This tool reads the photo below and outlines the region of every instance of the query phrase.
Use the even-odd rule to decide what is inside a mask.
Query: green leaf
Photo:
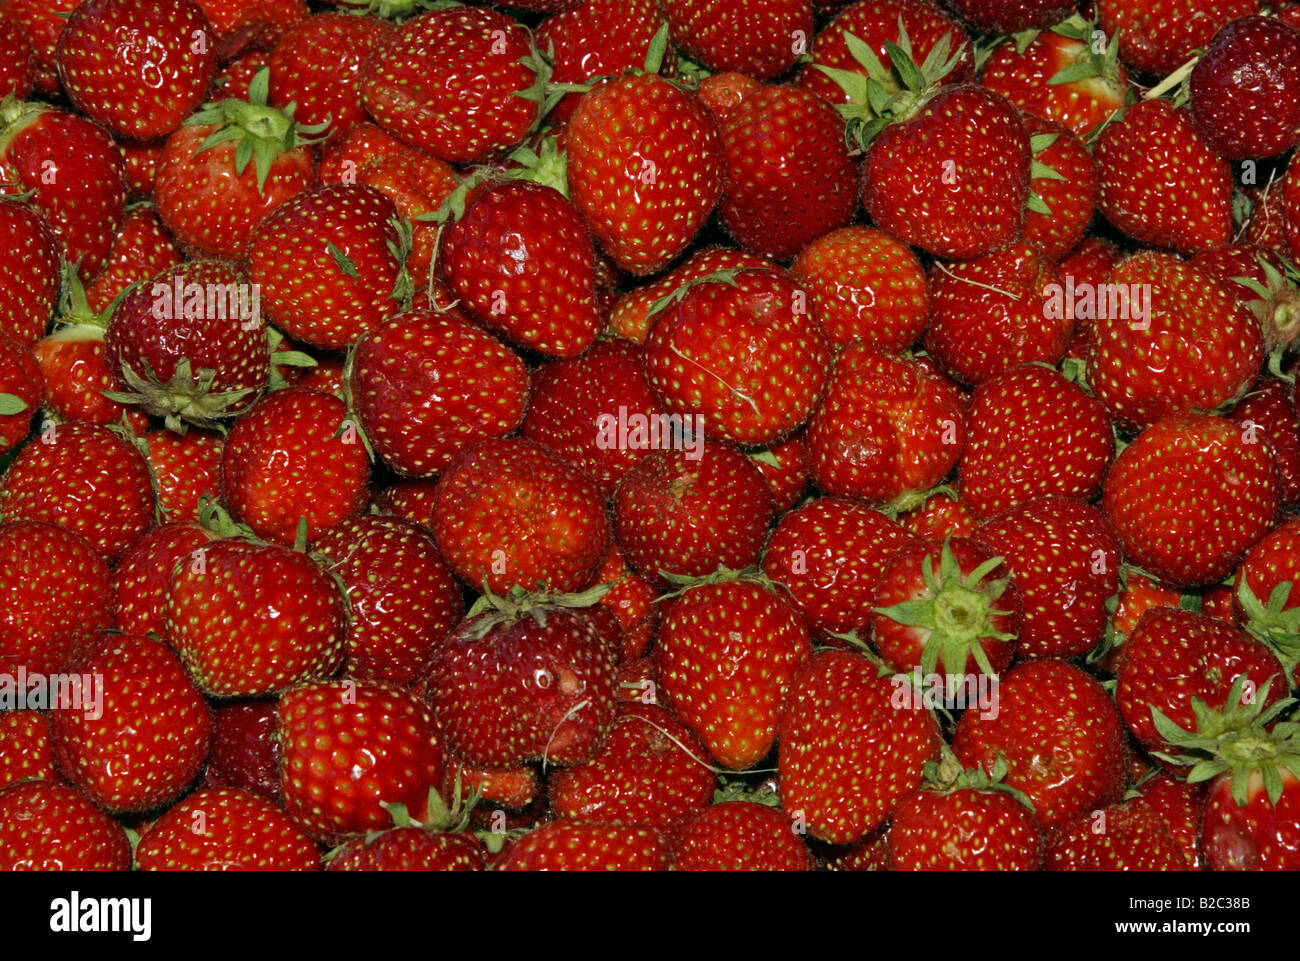
[[[12,394],[4,393],[0,395],[0,416],[10,416],[18,414],[28,409],[28,404],[20,398]]]
[[[327,248],[339,269],[346,276],[353,279],[359,279],[359,274],[355,262],[348,257],[332,242],[327,242]]]

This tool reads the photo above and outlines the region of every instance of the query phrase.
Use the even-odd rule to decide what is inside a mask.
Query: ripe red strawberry
[[[127,141],[118,144],[124,163],[128,199],[132,201],[143,201],[152,203],[154,192],[157,165],[165,147],[166,141],[161,141],[139,144]]]
[[[89,799],[108,811],[148,811],[178,798],[196,777],[208,752],[213,720],[208,705],[189,680],[174,653],[158,641],[134,634],[102,634],[82,650],[67,668],[68,672],[95,678],[96,696],[83,687],[83,710],[58,710],[50,714],[54,756],[60,772]]]
[[[611,585],[609,590],[598,602],[613,614],[621,629],[622,642],[619,660],[622,665],[632,662],[644,656],[650,645],[657,628],[662,607],[656,603],[659,594],[651,584],[630,569],[616,543],[612,543],[596,579],[597,583]]]
[[[315,682],[287,690],[280,698],[279,737],[283,748],[282,785],[285,810],[311,837],[330,843],[346,835],[389,827],[394,819],[382,804],[403,804],[415,819],[424,820],[430,812],[430,793],[436,793],[445,759],[441,740],[428,709],[413,695],[377,682]]]
[[[1258,0],[1095,0],[1101,28],[1108,38],[1118,35],[1120,56],[1132,69],[1161,76],[1171,73],[1192,56],[1194,51],[1207,46],[1217,31],[1227,23],[1258,12],[1260,4]]]
[[[512,813],[523,812],[524,817],[544,791],[536,768],[526,764],[504,768],[468,766],[456,757],[449,755],[443,773],[442,794],[455,798],[459,790],[461,797],[476,792],[480,797],[480,805],[467,813],[471,814],[471,823],[475,823],[475,815],[484,815],[486,808],[495,805]],[[491,825],[491,815],[487,820]]]
[[[569,122],[567,141],[569,194],[597,241],[618,267],[641,277],[663,269],[689,245],[714,208],[721,194],[725,155],[715,119],[697,99],[655,74],[632,74],[604,83],[582,96]]]
[[[37,62],[32,46],[18,21],[0,14],[0,98],[12,96],[17,100],[25,100],[31,92],[36,79]]]
[[[831,357],[828,345],[807,307],[806,296],[786,272],[774,270],[747,270],[698,279],[679,292],[655,319],[645,347],[645,372],[651,388],[669,413],[702,416],[704,429],[742,446],[760,446],[780,440],[796,429],[813,413],[825,389]]]
[[[489,334],[452,313],[436,313],[425,310],[401,314],[370,330],[356,345],[348,384],[359,422],[379,457],[399,474],[427,478],[447,469],[456,456],[480,441],[514,432],[522,419],[529,397],[529,372],[520,358]]]
[[[163,518],[173,520],[188,519],[193,520],[199,517],[201,500],[205,495],[216,499],[220,490],[220,473],[224,441],[219,435],[190,431],[182,436],[167,430],[153,430],[142,436],[137,442],[148,462],[153,479],[159,513]]]
[[[60,85],[57,73],[55,53],[58,39],[68,17],[78,4],[79,0],[55,0],[48,2],[41,0],[5,0],[3,9],[5,18],[13,21],[19,25],[30,44],[35,57],[37,91],[47,96],[54,96],[60,91]]]
[[[83,537],[41,521],[5,521],[0,527],[0,636],[0,673],[14,675],[20,665],[32,673],[56,673],[82,639],[113,624],[114,596],[108,567]]]
[[[1283,190],[1277,189],[1270,183],[1261,188],[1255,187],[1244,187],[1240,192],[1245,210],[1242,225],[1244,232],[1242,239],[1249,243],[1266,247],[1276,252],[1286,252],[1288,248],[1286,219],[1283,203]],[[1288,181],[1284,177],[1283,186]]]
[[[813,656],[795,677],[779,724],[779,786],[783,807],[792,818],[799,818],[810,836],[834,845],[856,842],[883,824],[899,801],[919,785],[925,763],[937,757],[940,741],[937,723],[928,709],[898,710],[892,704],[897,686],[878,674],[876,666],[865,658],[846,651],[828,650]]]
[[[553,594],[577,591],[590,585],[610,544],[609,524],[598,491],[584,475],[544,448],[521,438],[485,441],[462,454],[440,478],[431,526],[439,548],[456,574],[469,584],[502,595],[515,584],[530,590],[544,583]]]
[[[281,799],[280,767],[282,748],[277,736],[278,724],[278,703],[275,699],[247,700],[238,699],[219,703],[213,709],[213,731],[210,755],[201,786],[208,788],[232,788],[249,791],[278,803]]]
[[[30,202],[45,219],[61,243],[65,262],[76,264],[80,277],[91,277],[106,259],[124,214],[125,188],[123,161],[114,141],[101,127],[83,117],[61,109],[38,104],[11,103],[0,114],[0,179],[4,193],[32,192]],[[24,297],[33,296],[29,288]]]
[[[157,164],[154,197],[160,217],[182,246],[203,256],[233,259],[243,256],[251,233],[264,216],[290,198],[314,185],[313,158],[305,145],[306,137],[318,131],[294,123],[291,113],[267,106],[268,73],[258,72],[245,99],[231,98],[205,105],[170,135]]]
[[[1030,201],[1026,214],[1022,239],[1037,247],[1046,259],[1057,262],[1079,244],[1097,207],[1098,187],[1096,168],[1090,153],[1079,138],[1064,126],[1026,112],[1021,114],[1034,149],[1031,188],[1042,204]]]
[[[1230,421],[1199,414],[1165,419],[1144,431],[1118,456],[1105,481],[1102,506],[1119,534],[1126,559],[1173,586],[1209,585],[1232,572],[1246,551],[1272,527],[1279,505],[1278,482],[1271,456],[1262,444],[1245,442],[1245,433]],[[1231,504],[1231,512],[1219,510]]]
[[[302,519],[306,519],[306,536],[309,544],[342,520],[360,513],[368,501],[370,469],[366,451],[354,427],[350,431],[346,404],[336,397],[308,388],[292,387],[273,392],[236,422],[223,449],[221,467],[221,498],[235,520],[246,523],[259,537],[285,544],[294,544]]]
[[[1073,284],[1076,291],[1084,291],[1089,285],[1095,291],[1103,288],[1111,269],[1121,260],[1123,255],[1113,244],[1098,237],[1089,235],[1057,265],[1058,272],[1065,284]],[[1092,316],[1082,317],[1077,316],[1066,357],[1086,362],[1091,348],[1091,338],[1095,320]]]
[[[250,49],[271,49],[283,33],[296,22],[309,15],[305,0],[198,0],[214,29],[216,51],[219,61],[227,63]]]
[[[459,834],[427,829],[421,826],[407,825],[369,834],[348,841],[329,855],[324,870],[335,871],[465,871],[484,870],[485,863],[482,843],[472,834]]]
[[[318,869],[320,853],[316,845],[280,807],[259,796],[235,788],[202,789],[172,807],[145,831],[134,853],[138,870],[190,871],[211,870],[305,871]]]
[[[253,696],[274,693],[300,681],[329,676],[342,664],[346,648],[346,622],[342,599],[333,581],[308,556],[277,544],[257,545],[231,537],[202,547],[176,566],[171,578],[165,606],[166,637],[182,658],[199,688],[218,697]]]
[[[247,283],[242,272],[221,261],[201,261],[178,264],[133,291],[117,304],[105,338],[105,351],[116,378],[126,390],[112,399],[137,404],[142,410],[167,419],[169,428],[179,429],[182,422],[208,428],[251,407],[268,380],[268,346],[257,313],[257,291]]]
[[[44,399],[45,389],[41,369],[31,349],[0,329],[0,451],[10,450],[26,438],[34,415]]]
[[[958,391],[949,380],[916,361],[892,355],[878,348],[858,343],[845,348],[839,355],[823,403],[811,419],[806,433],[809,473],[824,494],[854,498],[873,504],[888,504],[939,484],[958,462],[965,444],[964,416]]]
[[[980,80],[986,87],[1004,96],[1022,110],[1065,126],[1078,136],[1083,137],[1105,122],[1124,106],[1129,83],[1128,70],[1117,60],[1118,40],[1113,35],[1099,50],[1094,35],[1094,26],[1078,18],[1073,18],[1049,31],[1040,32],[1024,46],[1010,38],[994,47],[983,64]]]
[[[967,710],[958,722],[951,748],[964,767],[982,766],[989,770],[1001,756],[1008,769],[1003,782],[1024,792],[1031,800],[1037,821],[1045,828],[1054,827],[1098,806],[1117,802],[1123,793],[1125,776],[1124,727],[1117,709],[1101,685],[1081,669],[1061,660],[1039,659],[1016,666],[1001,679],[996,713]]]
[[[1144,614],[1122,648],[1115,698],[1126,725],[1147,750],[1169,750],[1171,745],[1161,736],[1151,716],[1154,707],[1181,727],[1191,729],[1195,724],[1191,698],[1197,698],[1213,710],[1221,711],[1238,676],[1248,677],[1253,697],[1273,677],[1274,699],[1286,689],[1282,665],[1266,646],[1240,630],[1201,614],[1175,608],[1157,608]]]
[[[1223,286],[1204,273],[1169,254],[1148,251],[1129,258],[1113,268],[1106,283],[1107,316],[1096,319],[1088,377],[1094,393],[1123,429],[1142,429],[1163,418],[1195,411],[1210,412],[1241,397],[1254,381],[1263,363],[1263,344],[1258,322]]]
[[[984,381],[974,392],[968,411],[966,448],[959,466],[962,499],[977,516],[985,516],[1040,496],[1059,495],[1087,500],[1094,498],[1113,455],[1114,441],[1109,417],[1100,403],[1056,371],[1039,365],[1023,365],[1003,371]]]
[[[1279,347],[1289,347],[1300,335],[1300,292],[1286,276],[1284,261],[1276,251],[1257,244],[1235,243],[1203,252],[1190,260],[1193,265],[1216,279],[1258,318],[1263,328],[1265,350],[1271,353]]]
[[[141,635],[151,632],[165,638],[165,605],[167,591],[173,568],[211,540],[213,535],[194,521],[185,520],[164,524],[154,528],[132,546],[120,559],[113,572],[113,587],[117,597],[116,627],[125,633]]]
[[[739,3],[734,0],[665,0],[663,7],[673,42],[685,55],[713,72],[737,71],[762,79],[778,76],[793,66],[811,43],[813,34],[812,11],[805,0],[765,0],[761,3]]]
[[[409,295],[409,279],[401,273],[404,257],[395,207],[388,197],[374,187],[337,185],[301,193],[272,210],[258,225],[247,245],[248,278],[259,287],[264,316],[292,337],[309,345],[331,349],[344,348],[401,307],[402,298]]]
[[[734,580],[689,587],[666,608],[659,628],[654,655],[661,693],[684,723],[700,737],[714,760],[724,767],[740,770],[763,760],[775,742],[778,720],[793,677],[811,653],[808,633],[796,610],[778,595],[756,581]]]
[[[889,351],[905,351],[919,340],[928,322],[930,305],[928,281],[913,251],[891,237],[869,227],[851,226],[826,233],[809,243],[794,259],[790,271],[808,295],[817,321],[828,338],[839,347],[861,340]]]
[[[806,448],[803,432],[798,432],[785,440],[761,450],[745,452],[766,480],[773,497],[775,513],[780,514],[790,509],[803,498],[810,482],[806,466]]]
[[[663,871],[672,869],[670,842],[653,828],[636,825],[583,824],[560,820],[547,823],[533,830],[511,845],[493,864],[493,870],[506,871],[526,870],[531,871]]]
[[[931,318],[925,341],[927,351],[949,375],[966,384],[978,384],[997,373],[1026,362],[1058,363],[1065,355],[1074,321],[1069,312],[1054,309],[1053,296],[1061,281],[1054,267],[1030,244],[1021,242],[951,267],[940,263],[931,270]]]
[[[706,751],[694,735],[671,713],[655,704],[622,704],[608,736],[598,752],[588,763],[554,772],[547,782],[551,807],[557,816],[575,821],[618,824],[643,824],[668,833],[712,801],[716,778],[706,764]]]
[[[1230,596],[1233,612],[1232,622],[1239,624],[1254,637],[1264,642],[1281,658],[1293,677],[1297,672],[1295,663],[1300,655],[1300,595],[1295,586],[1300,580],[1300,522],[1289,516],[1284,522],[1257,542],[1241,562],[1234,576]]]
[[[182,261],[169,233],[151,206],[138,205],[128,208],[104,266],[85,288],[86,301],[92,312],[101,313],[107,311],[119,294],[134,282],[147,280]]]
[[[720,222],[742,248],[754,253],[787,261],[813,240],[848,223],[857,207],[857,167],[845,144],[844,123],[832,106],[817,95],[796,86],[769,86],[751,93],[719,124],[727,158],[723,193],[719,207]],[[783,34],[784,47],[790,49],[789,37]],[[723,23],[713,19],[713,27]]]
[[[926,781],[922,788],[899,802],[894,811],[888,834],[889,869],[918,871],[1037,870],[1043,861],[1043,835],[1023,794],[1001,783],[1006,765],[996,765],[988,772],[978,768],[967,772],[945,748],[943,760],[926,766]]]
[[[911,114],[883,130],[870,144],[863,166],[861,192],[863,206],[878,228],[906,243],[942,257],[965,259],[985,254],[1016,239],[1021,233],[1029,194],[1032,157],[1029,135],[1019,113],[1004,97],[972,84],[943,88]]]
[[[1113,671],[1117,668],[1119,655],[1124,641],[1133,631],[1143,615],[1149,610],[1160,607],[1178,607],[1182,596],[1178,591],[1163,585],[1131,568],[1121,568],[1120,587],[1108,633],[1113,632],[1113,638],[1108,638],[1112,646],[1098,663],[1104,670]]]
[[[973,534],[973,540],[1004,558],[1023,599],[1024,618],[1017,649],[1018,658],[1071,657],[1087,652],[1101,637],[1107,622],[1107,602],[1119,589],[1120,545],[1112,525],[1100,510],[1079,500],[1054,496],[1025,502],[984,520]]]
[[[1259,380],[1250,392],[1232,410],[1228,416],[1243,428],[1249,430],[1253,424],[1261,443],[1269,449],[1279,470],[1282,489],[1282,502],[1284,506],[1300,503],[1300,413],[1290,401],[1291,386],[1284,381],[1268,378]]]
[[[204,101],[216,72],[212,27],[196,0],[90,0],[77,6],[60,34],[56,54],[59,78],[74,107],[115,134],[131,140],[146,141],[163,138],[178,127]]]
[[[1193,785],[1165,774],[1160,774],[1135,787],[1142,793],[1125,801],[1127,808],[1145,808],[1155,813],[1162,821],[1181,849],[1188,870],[1204,870],[1204,862],[1201,854],[1199,840],[1205,801],[1200,785]]]
[[[595,299],[595,254],[580,215],[559,191],[541,184],[517,180],[500,182],[486,181],[473,188],[465,199],[463,215],[444,227],[438,262],[450,292],[476,321],[502,334],[512,342],[548,355],[566,357],[578,355],[594,341],[602,326]]]
[[[746,96],[764,87],[763,83],[745,74],[733,72],[724,72],[707,76],[700,81],[696,93],[700,100],[710,110],[720,123],[725,122],[732,112]]]
[[[132,855],[127,835],[120,824],[78,794],[72,787],[52,781],[24,781],[0,790],[0,870],[79,871],[126,871],[131,869]]]
[[[720,565],[739,570],[756,562],[774,512],[772,496],[764,478],[745,455],[722,443],[702,442],[695,450],[655,450],[645,456],[623,475],[612,497],[614,530],[626,560],[652,584],[665,585],[664,573],[702,577],[715,572]]]
[[[977,519],[959,495],[947,488],[939,487],[917,507],[899,513],[898,522],[909,532],[923,538],[941,540],[946,537],[970,537],[976,529]]]
[[[1154,811],[1125,802],[1081,814],[1057,826],[1050,836],[1045,854],[1044,869],[1051,871],[1132,871],[1187,870],[1188,866],[1180,846],[1165,824]]]
[[[812,870],[814,863],[811,853],[793,828],[791,819],[778,808],[746,800],[716,802],[692,815],[676,834],[674,851],[676,871],[805,871]]]
[[[329,11],[306,17],[288,27],[275,45],[268,60],[271,70],[270,103],[280,109],[296,102],[298,122],[309,125],[327,122],[322,134],[333,137],[368,119],[361,101],[362,70],[372,49],[395,29],[390,22],[374,16]]]
[[[1228,163],[1213,152],[1196,131],[1187,112],[1160,100],[1146,100],[1128,107],[1121,118],[1104,128],[1093,152],[1099,179],[1098,210],[1118,229],[1139,242],[1191,254],[1227,243],[1232,233],[1231,206],[1232,179]]]
[[[595,755],[616,717],[615,647],[588,612],[546,605],[544,598],[535,604],[500,602],[505,609],[472,616],[451,634],[435,653],[425,695],[450,751],[471,765],[504,767],[535,759],[559,766],[585,763]]]
[[[49,714],[33,709],[18,709],[0,715],[0,790],[20,781],[33,780],[58,781],[59,777],[54,766],[50,743],[51,738]]]
[[[532,62],[535,58],[526,29],[507,15],[481,8],[455,7],[416,15],[374,46],[363,70],[362,95],[366,110],[384,130],[444,161],[462,163],[485,159],[524,140],[539,116],[540,87]]]
[[[1061,0],[948,0],[951,6],[957,14],[977,32],[996,35],[1008,35],[1026,30],[1047,28],[1074,12],[1075,4]]]
[[[1218,31],[1190,74],[1191,114],[1196,129],[1210,147],[1225,158],[1264,157],[1282,154],[1300,142],[1300,30],[1276,17],[1248,16],[1233,20]]]
[[[919,673],[923,679],[935,674],[996,677],[1011,661],[1023,619],[1021,595],[1001,557],[973,541],[962,539],[929,542],[916,540],[900,548],[885,564],[875,590],[871,629],[874,645],[890,668],[902,674]]]
[[[30,204],[0,199],[0,231],[8,240],[4,257],[0,261],[6,282],[0,286],[0,330],[29,346],[44,334],[59,298],[60,286],[60,247],[58,238],[43,216]]]
[[[890,556],[913,540],[905,531],[883,514],[848,500],[823,496],[785,514],[776,525],[765,550],[763,569],[767,576],[782,586],[810,628],[836,633],[856,631],[864,635],[870,622],[878,581]]]
[[[6,471],[0,496],[0,507],[6,520],[45,520],[85,537],[106,563],[112,564],[153,525],[154,502],[147,463],[131,443],[106,428],[74,422],[55,427],[52,422],[42,429],[38,442],[25,445]]]
[[[347,675],[355,679],[388,681],[409,688],[425,674],[437,645],[459,623],[464,609],[460,586],[439,555],[431,537],[415,524],[393,517],[369,515],[344,520],[333,526],[315,543],[315,550],[331,560],[326,570],[340,578],[347,592],[351,614],[348,642]]]

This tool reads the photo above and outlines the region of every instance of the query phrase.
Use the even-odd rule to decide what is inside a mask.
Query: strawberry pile
[[[1300,332],[1300,5],[1217,0],[518,0],[487,5],[351,0],[0,0],[0,674],[0,869],[1278,870],[1300,862],[1300,418],[1294,388]]]

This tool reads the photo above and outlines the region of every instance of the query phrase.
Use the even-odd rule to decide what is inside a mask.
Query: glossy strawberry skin
[[[670,844],[664,836],[651,828],[638,825],[611,825],[574,823],[563,820],[550,822],[535,829],[513,844],[493,863],[493,870],[506,871],[526,870],[531,871],[556,870],[562,871],[631,870],[652,871],[670,870],[672,863]]]
[[[674,44],[688,57],[702,64],[715,73],[732,69],[764,80],[783,73],[796,63],[813,36],[813,20],[809,5],[799,0],[764,0],[760,3],[741,4],[728,0],[666,0],[663,8]]]
[[[36,59],[32,47],[23,30],[15,21],[5,17],[0,17],[0,68],[0,97],[12,95],[15,99],[24,100],[30,94],[36,79]]]
[[[278,728],[277,701],[273,699],[246,700],[237,699],[218,703],[213,710],[213,731],[210,754],[202,782],[203,787],[239,789],[259,795],[277,803],[281,802],[282,792],[280,773],[282,746],[277,736]]]
[[[675,868],[679,871],[727,871],[731,870],[800,871],[813,870],[813,858],[787,815],[777,808],[748,801],[729,801],[712,804],[696,813],[677,832],[675,843]]]
[[[1134,69],[1159,76],[1167,75],[1189,59],[1195,50],[1207,46],[1219,28],[1230,22],[1256,13],[1260,5],[1258,0],[1218,0],[1204,4],[1187,0],[1097,0],[1096,6],[1100,25],[1106,36],[1120,35],[1120,57]]]
[[[198,791],[171,808],[145,831],[136,850],[136,862],[139,870],[282,871],[308,871],[318,869],[319,850],[280,807],[257,795],[231,788],[211,788]]]
[[[1221,775],[1210,783],[1200,839],[1207,869],[1213,871],[1245,870],[1294,871],[1300,867],[1296,852],[1300,847],[1300,780],[1288,770],[1278,768],[1283,790],[1276,806],[1268,801],[1261,776],[1257,772],[1250,775],[1247,786],[1247,804],[1239,808],[1232,796],[1230,775]]]
[[[1249,393],[1232,410],[1228,416],[1245,430],[1255,425],[1260,440],[1270,451],[1278,468],[1282,487],[1282,501],[1285,507],[1300,503],[1300,413],[1290,399],[1291,387],[1283,381],[1267,378],[1257,382]]]
[[[220,435],[191,430],[182,435],[164,429],[149,431],[141,437],[147,448],[145,456],[153,476],[159,511],[164,520],[198,520],[201,499],[206,496],[216,498],[220,491],[220,471],[225,441]]]
[[[367,333],[356,346],[349,384],[358,418],[381,460],[400,474],[427,478],[447,469],[456,456],[480,441],[509,434],[519,426],[527,406],[530,377],[522,360],[493,336],[456,315],[414,311],[396,316]]]
[[[0,451],[11,450],[26,437],[34,415],[42,403],[45,391],[41,369],[31,349],[0,330],[0,394],[16,398],[22,406],[16,412],[0,416]]]
[[[11,240],[0,263],[5,270],[6,283],[0,287],[0,329],[27,345],[31,345],[44,334],[59,296],[60,286],[60,245],[57,235],[39,211],[29,204],[0,199],[0,230]]]
[[[967,788],[948,792],[921,790],[904,799],[895,808],[888,836],[890,870],[936,871],[1037,870],[1042,862],[1043,839],[1041,831],[1031,812],[1017,800],[1004,793],[978,791]]]
[[[1125,804],[1117,804],[1094,811],[1086,812],[1059,826],[1053,831],[1047,847],[1044,869],[1051,871],[1132,871],[1187,870],[1186,860],[1177,842],[1157,814],[1150,810]]]
[[[433,831],[411,826],[388,829],[373,837],[355,838],[348,841],[327,861],[324,869],[330,871],[473,871],[486,869],[482,844],[471,834],[452,834]]]
[[[1035,154],[1036,162],[1055,171],[1061,180],[1051,176],[1032,178],[1031,187],[1049,209],[1048,213],[1027,209],[1022,239],[1036,246],[1046,259],[1057,262],[1081,241],[1093,217],[1098,202],[1098,182],[1095,163],[1083,142],[1068,127],[1022,112],[1022,119],[1031,138],[1055,135],[1057,139]]]
[[[131,868],[132,854],[126,833],[118,823],[81,796],[70,786],[51,781],[24,781],[0,791],[0,870],[81,871],[125,871]]]

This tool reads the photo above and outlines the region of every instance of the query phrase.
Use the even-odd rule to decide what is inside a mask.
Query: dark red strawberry
[[[3,9],[5,18],[18,24],[30,43],[35,59],[37,90],[44,95],[53,96],[59,92],[60,85],[57,73],[55,53],[58,39],[68,17],[78,4],[78,0],[55,0],[48,2],[41,0],[6,0]]]
[[[1032,29],[1041,29],[1051,26],[1074,12],[1075,4],[1061,0],[948,0],[951,6],[975,31],[986,34],[1005,35]]]
[[[672,41],[685,55],[713,72],[733,70],[764,79],[784,73],[797,62],[811,44],[813,33],[812,11],[805,0],[764,0],[760,3],[738,3],[733,0],[665,0],[663,10],[671,31]]]
[[[1295,587],[1300,581],[1300,521],[1288,516],[1285,521],[1257,542],[1241,562],[1233,578],[1230,599],[1233,609],[1230,622],[1239,624],[1254,637],[1264,642],[1283,660],[1293,678],[1297,674],[1296,663],[1300,656],[1300,593]]]
[[[1204,864],[1199,842],[1205,799],[1200,785],[1193,785],[1165,774],[1160,774],[1138,785],[1139,796],[1130,798],[1124,805],[1129,808],[1145,808],[1155,813],[1162,821],[1181,849],[1188,869],[1203,870]]]
[[[494,870],[507,871],[525,870],[530,871],[665,871],[671,869],[672,859],[669,841],[653,828],[634,825],[583,824],[566,821],[553,821],[536,828],[511,845],[493,864]]]
[[[18,709],[0,715],[0,789],[21,781],[32,780],[58,781],[58,775],[54,766],[50,743],[51,738],[49,714],[33,709]]]
[[[1290,399],[1292,387],[1284,381],[1268,378],[1260,380],[1227,416],[1247,431],[1253,425],[1259,441],[1269,449],[1278,468],[1281,482],[1281,498],[1284,506],[1300,504],[1300,413]]]
[[[1190,58],[1195,50],[1207,46],[1219,28],[1230,22],[1258,12],[1260,0],[1099,0],[1095,0],[1100,26],[1108,38],[1118,35],[1120,56],[1132,69],[1160,76],[1171,73]]]
[[[777,808],[753,801],[739,800],[714,803],[692,815],[675,835],[675,869],[679,871],[807,871],[813,869],[813,857],[793,826],[790,817]]]
[[[249,791],[278,803],[281,799],[280,766],[282,747],[277,735],[278,726],[277,701],[273,699],[257,700],[237,699],[216,704],[213,711],[213,732],[209,759],[202,783],[204,787],[231,788]]]
[[[949,537],[970,537],[976,529],[977,518],[957,493],[948,488],[939,487],[916,507],[899,513],[898,522],[906,530],[920,537],[939,540]]]
[[[0,14],[0,97],[12,96],[18,100],[25,100],[31,92],[36,79],[36,58],[31,44],[22,28],[16,20]]]
[[[0,329],[0,451],[10,450],[27,437],[33,417],[44,399],[45,389],[42,372],[31,349]]]
[[[1084,291],[1091,287],[1094,293],[1102,289],[1112,268],[1121,260],[1123,255],[1112,243],[1090,234],[1056,266],[1064,284],[1073,284],[1075,291]],[[1095,320],[1093,316],[1075,316],[1075,324],[1066,357],[1086,362],[1091,348],[1091,337]]]
[[[78,794],[72,787],[52,781],[24,781],[0,790],[0,870],[77,871],[126,871],[131,869],[132,856],[130,843],[121,825]]]
[[[1188,866],[1179,845],[1157,813],[1146,808],[1123,803],[1083,813],[1057,826],[1048,840],[1043,869],[1051,871],[1132,871],[1187,870]]]
[[[134,853],[138,870],[190,871],[209,870],[307,871],[318,869],[320,853],[316,845],[280,807],[255,794],[232,788],[201,789],[171,808],[145,831]]]
[[[357,418],[380,459],[400,474],[427,478],[447,469],[458,454],[481,441],[511,433],[520,425],[529,398],[529,374],[522,360],[492,336],[456,314],[423,310],[401,314],[364,334],[354,350],[348,384]]]
[[[202,497],[216,498],[220,492],[220,473],[225,440],[218,435],[192,430],[181,436],[169,430],[154,430],[143,435],[137,442],[148,462],[152,474],[159,512],[165,520],[198,519]]]
[[[26,345],[31,345],[44,334],[59,298],[60,286],[60,247],[58,238],[43,216],[30,204],[0,199],[0,231],[9,240],[1,263],[6,281],[0,287],[0,329]]]
[[[485,862],[482,844],[473,834],[459,834],[427,829],[421,826],[408,825],[396,827],[349,840],[329,856],[325,869],[331,871],[463,871],[484,870]]]
[[[809,477],[806,465],[806,446],[803,433],[799,432],[778,443],[761,450],[746,452],[751,462],[756,466],[767,482],[774,499],[774,507],[777,514],[783,513],[791,508],[802,499],[809,485]]]

